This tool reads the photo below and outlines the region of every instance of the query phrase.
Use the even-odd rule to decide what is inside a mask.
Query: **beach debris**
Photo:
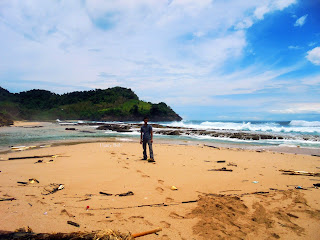
[[[78,200],[77,202],[87,201],[91,199],[90,197],[87,198]]]
[[[258,181],[252,181],[252,183],[256,184],[260,182]]]
[[[295,215],[290,213],[285,213],[289,216],[295,218],[299,218],[299,217]]]
[[[89,207],[90,206],[86,206],[86,210],[88,211]]]
[[[9,201],[18,200],[16,199],[12,197],[13,198],[0,198],[0,201]]]
[[[44,215],[47,215],[49,213],[45,212],[44,211]]]
[[[219,149],[220,151],[220,148],[215,146],[209,145],[204,145],[204,146],[212,148]]]
[[[43,163],[43,160],[39,160],[35,162],[35,164],[38,163]]]
[[[114,195],[109,193],[104,192],[100,192],[102,191],[98,192],[103,195],[110,196]]]
[[[35,183],[39,183],[40,182],[36,179],[34,178],[30,178],[32,179],[29,179],[29,183],[31,184]]]
[[[178,190],[178,188],[174,186],[170,186],[172,187],[169,189],[174,190]]]
[[[33,178],[32,178],[27,181],[29,182],[18,181],[17,183],[24,185],[32,184],[36,183],[40,183],[39,182],[37,179]]]
[[[16,151],[21,151],[33,148],[36,148],[38,146],[11,146],[11,150]]]
[[[20,157],[16,157],[8,158],[8,160],[13,160],[28,159],[39,158],[52,157],[59,156],[57,155],[44,155],[40,156],[30,156]]]
[[[15,232],[21,232],[28,233],[32,233],[33,231],[28,225],[27,228],[24,227],[16,229]]]
[[[312,185],[315,187],[320,187],[320,183],[316,183]]]
[[[67,224],[77,227],[79,227],[81,226],[77,223],[72,221],[67,221]]]
[[[296,175],[309,176],[320,177],[320,173],[312,172],[303,171],[289,170],[285,170],[281,169],[278,171],[281,171],[283,175]]]
[[[215,162],[219,163],[225,163],[227,161],[223,160],[220,160]]]
[[[301,190],[305,189],[301,186],[296,186],[295,189],[303,189]]]
[[[65,130],[69,130],[74,131],[77,129],[73,128],[65,128]]]
[[[51,145],[41,145],[38,147],[42,148],[51,147]]]
[[[18,181],[17,183],[21,184],[26,185],[29,183],[27,182]]]
[[[129,191],[125,193],[116,194],[116,196],[120,196],[121,197],[126,196],[130,196],[135,194],[131,191]]]
[[[16,232],[4,231],[0,230],[0,239],[4,239],[27,240],[39,240],[52,239],[50,240],[57,239],[72,239],[76,240],[80,239],[87,240],[99,240],[97,239],[104,240],[132,240],[135,238],[129,233],[120,233],[119,231],[107,230],[103,230],[88,232],[83,232],[61,233],[37,233],[31,232],[27,232],[24,228],[21,232]]]
[[[251,194],[268,194],[270,192],[261,191],[257,191],[259,192],[254,192]]]
[[[52,194],[60,190],[64,189],[64,185],[62,184],[53,183],[49,184],[50,185],[44,187],[44,193],[43,191],[42,195],[47,195]]]
[[[162,228],[157,228],[153,230],[152,230],[139,233],[132,234],[132,237],[135,238],[136,238],[147,235],[159,232],[160,231],[162,231]]]
[[[236,164],[232,162],[231,162],[226,165],[228,166],[232,166],[237,167],[237,164]]]
[[[232,169],[228,169],[224,167],[217,169],[210,169],[207,171],[225,171],[232,172],[233,170]]]

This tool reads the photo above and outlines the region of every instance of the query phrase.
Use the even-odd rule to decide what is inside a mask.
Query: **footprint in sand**
[[[171,226],[171,224],[165,221],[161,221],[160,223],[163,228],[170,228]]]
[[[184,219],[184,216],[182,216],[174,212],[172,212],[168,215],[172,218],[177,219]]]
[[[145,178],[150,178],[150,176],[145,174],[140,175]]]
[[[161,240],[169,240],[171,239],[167,236],[169,235],[163,235],[161,238]]]
[[[146,220],[142,221],[145,223],[143,224],[146,224],[150,226],[152,226],[154,225],[150,222]]]
[[[160,184],[163,184],[165,182],[162,180],[158,180],[159,185]]]
[[[138,220],[144,219],[144,217],[142,216],[132,216],[128,218],[130,220],[134,223]]]
[[[135,170],[137,171],[136,172],[141,173],[143,172],[139,170]]]
[[[164,191],[164,189],[160,187],[157,187],[156,189],[159,193],[163,193]]]
[[[167,200],[165,201],[170,203],[174,201],[175,200],[169,197],[168,197],[164,200]]]

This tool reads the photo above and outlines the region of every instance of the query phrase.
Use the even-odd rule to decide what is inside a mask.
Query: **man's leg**
[[[147,142],[145,141],[142,142],[143,148],[143,159],[146,160],[147,160],[147,156],[146,149]]]
[[[154,159],[152,145],[151,140],[148,140],[149,150],[150,155],[150,159]]]

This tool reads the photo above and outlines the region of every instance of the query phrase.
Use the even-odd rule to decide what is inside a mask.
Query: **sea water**
[[[257,134],[266,134],[280,136],[284,139],[245,140],[223,137],[212,137],[209,135],[200,135],[194,134],[190,135],[182,134],[178,136],[172,136],[156,134],[154,136],[155,140],[160,139],[170,140],[194,141],[206,143],[236,144],[246,146],[276,146],[320,148],[320,121],[306,121],[302,120],[282,121],[220,121],[187,120],[176,122],[161,122],[156,124],[171,127],[179,127],[185,129],[192,129],[206,131],[237,132],[241,132]],[[74,121],[64,122],[58,121],[53,123],[41,123],[42,127],[35,128],[30,126],[22,127],[4,127],[0,128],[0,150],[7,149],[11,146],[24,145],[36,145],[62,141],[73,141],[77,140],[82,141],[98,139],[106,139],[116,137],[123,140],[139,140],[139,128],[133,129],[133,132],[124,133],[120,133],[108,130],[95,130],[99,122],[89,122],[92,123],[97,123],[97,125],[90,126],[84,125],[76,125],[84,121]],[[76,131],[64,130],[68,127],[75,127]],[[126,122],[113,122],[120,124],[126,124]],[[143,122],[128,122],[141,124]],[[151,126],[154,123],[150,122]]]

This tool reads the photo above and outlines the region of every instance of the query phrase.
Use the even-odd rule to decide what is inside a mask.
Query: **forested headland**
[[[111,121],[140,121],[144,116],[148,116],[151,121],[179,121],[183,119],[163,102],[157,103],[146,102],[138,99],[138,97],[131,89],[119,87],[115,87],[106,89],[99,89],[87,91],[78,91],[62,94],[58,94],[45,90],[36,89],[17,93],[12,93],[5,89],[0,87],[0,126],[12,124],[12,120],[21,120],[44,121],[59,119],[64,120],[72,120]]]

